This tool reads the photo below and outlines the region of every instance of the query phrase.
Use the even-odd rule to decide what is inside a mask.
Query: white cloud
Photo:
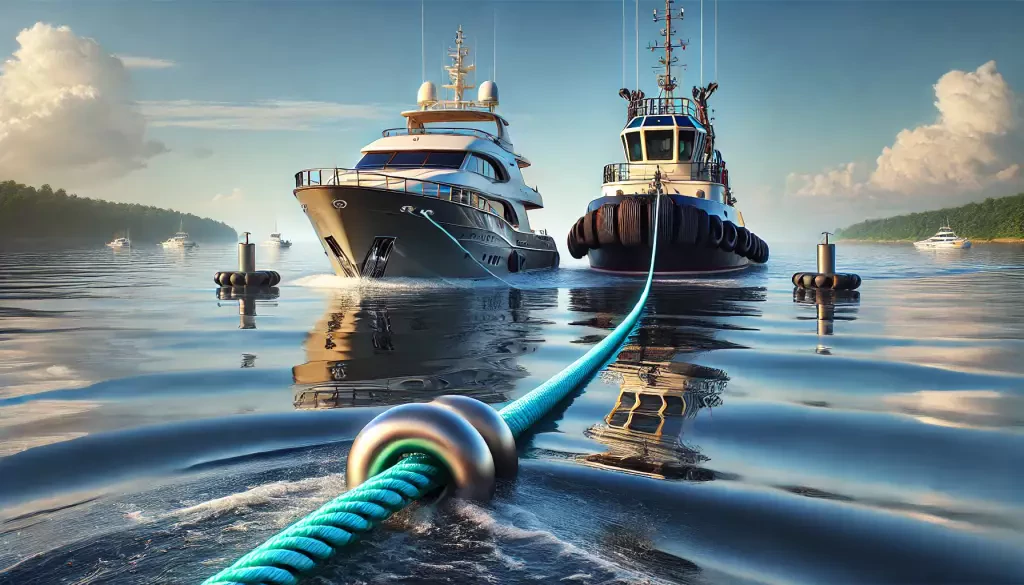
[[[1021,159],[1021,153],[1015,153],[1007,137],[1017,129],[1017,97],[996,68],[996,61],[989,61],[974,71],[953,70],[942,76],[934,86],[938,113],[936,122],[899,132],[893,145],[884,148],[873,170],[864,182],[855,182],[852,177],[853,162],[819,174],[791,174],[787,179],[787,191],[798,195],[837,195],[887,192],[911,195],[975,191],[997,183],[1016,179],[1020,168],[1013,159]]]
[[[163,69],[175,67],[177,64],[171,60],[139,56],[126,55],[118,53],[115,57],[121,60],[124,66],[129,69]]]
[[[856,193],[860,190],[861,185],[854,181],[855,163],[850,162],[819,174],[804,174],[790,173],[787,177],[787,191],[793,194],[801,196],[822,196],[845,195]]]
[[[153,126],[171,126],[210,129],[233,130],[315,130],[343,120],[379,118],[388,113],[378,106],[347,104],[319,101],[268,100],[242,103],[211,101],[181,100],[166,101],[151,101],[141,102],[142,110]]]
[[[228,194],[217,193],[212,199],[210,203],[221,205],[225,205],[236,204],[242,202],[244,198],[244,194],[242,190],[236,187]]]
[[[104,51],[96,41],[76,36],[68,27],[37,23],[32,28],[23,30],[16,37],[19,47],[0,69],[0,176],[36,184],[43,183],[63,184],[70,187],[122,175],[145,166],[147,159],[167,150],[162,143],[145,140],[146,122],[132,99],[131,80],[121,61]]]

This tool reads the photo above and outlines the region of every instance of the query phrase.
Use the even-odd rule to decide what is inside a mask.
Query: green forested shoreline
[[[53,190],[48,184],[37,188],[10,181],[0,182],[0,241],[36,238],[90,240],[105,242],[129,230],[133,242],[159,242],[173,236],[181,223],[194,241],[237,241],[237,233],[233,228],[222,222],[185,213],[134,203],[116,203],[69,194],[62,189]]]
[[[894,241],[905,240],[915,241],[933,236],[940,226],[950,225],[959,236],[981,240],[1012,239],[1024,239],[1024,192],[1017,195],[999,198],[989,198],[981,202],[962,206],[862,222],[837,230],[836,235],[839,239],[856,240]]]

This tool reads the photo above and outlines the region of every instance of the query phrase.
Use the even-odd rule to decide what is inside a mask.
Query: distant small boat
[[[126,236],[116,238],[112,241],[106,244],[106,246],[114,249],[129,248],[131,247],[130,234],[130,230],[126,232]]]
[[[188,249],[196,247],[197,243],[191,240],[188,233],[183,231],[183,219],[178,232],[173,236],[160,244],[165,248]]]
[[[966,249],[971,247],[971,241],[965,238],[958,237],[951,228],[943,225],[935,235],[925,240],[914,242],[915,247],[921,249]]]
[[[275,232],[270,234],[270,238],[262,243],[263,246],[281,248],[289,248],[292,244],[292,242],[287,240],[282,239],[281,235],[282,234],[276,231],[276,224],[275,227]]]

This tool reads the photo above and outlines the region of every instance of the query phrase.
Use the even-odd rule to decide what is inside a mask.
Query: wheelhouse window
[[[469,159],[466,166],[466,170],[482,175],[494,181],[501,181],[505,180],[503,174],[491,160],[475,154],[470,154]]]
[[[387,168],[391,169],[424,168],[438,168],[457,169],[461,167],[466,155],[465,151],[406,151],[392,152],[374,152],[366,153],[356,165],[356,169],[376,169]]]
[[[645,127],[652,126],[673,126],[673,116],[649,116],[644,120],[643,124]]]
[[[625,134],[627,156],[630,162],[639,162],[643,160],[643,156],[641,138],[639,130]]]
[[[362,158],[356,165],[357,169],[383,168],[393,155],[393,152],[370,152],[365,154]]]
[[[679,162],[683,162],[690,161],[693,156],[695,148],[695,133],[690,130],[679,129],[678,158]]]
[[[644,131],[645,137],[647,160],[653,161],[660,160],[672,160],[674,155],[673,150],[673,136],[674,132],[671,130]]]
[[[633,128],[641,126],[643,123],[643,117],[636,117],[628,124],[627,128]]]

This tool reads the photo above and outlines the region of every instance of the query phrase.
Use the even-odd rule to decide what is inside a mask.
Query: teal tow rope
[[[448,474],[436,460],[424,454],[416,454],[405,458],[392,467],[329,502],[272,537],[229,567],[204,581],[202,585],[297,585],[301,574],[307,573],[332,556],[339,549],[357,540],[361,534],[384,522],[392,515],[444,484]],[[585,354],[547,381],[498,411],[517,438],[574,390],[588,380],[614,356],[638,322],[651,289],[657,248],[657,234],[661,195],[656,197],[651,261],[645,285],[634,308],[614,330]]]
[[[420,215],[428,220],[432,224],[441,231],[469,258],[473,261],[488,274],[510,288],[516,288],[490,270],[462,245],[463,244],[447,230],[432,218],[425,210],[421,210]]]

